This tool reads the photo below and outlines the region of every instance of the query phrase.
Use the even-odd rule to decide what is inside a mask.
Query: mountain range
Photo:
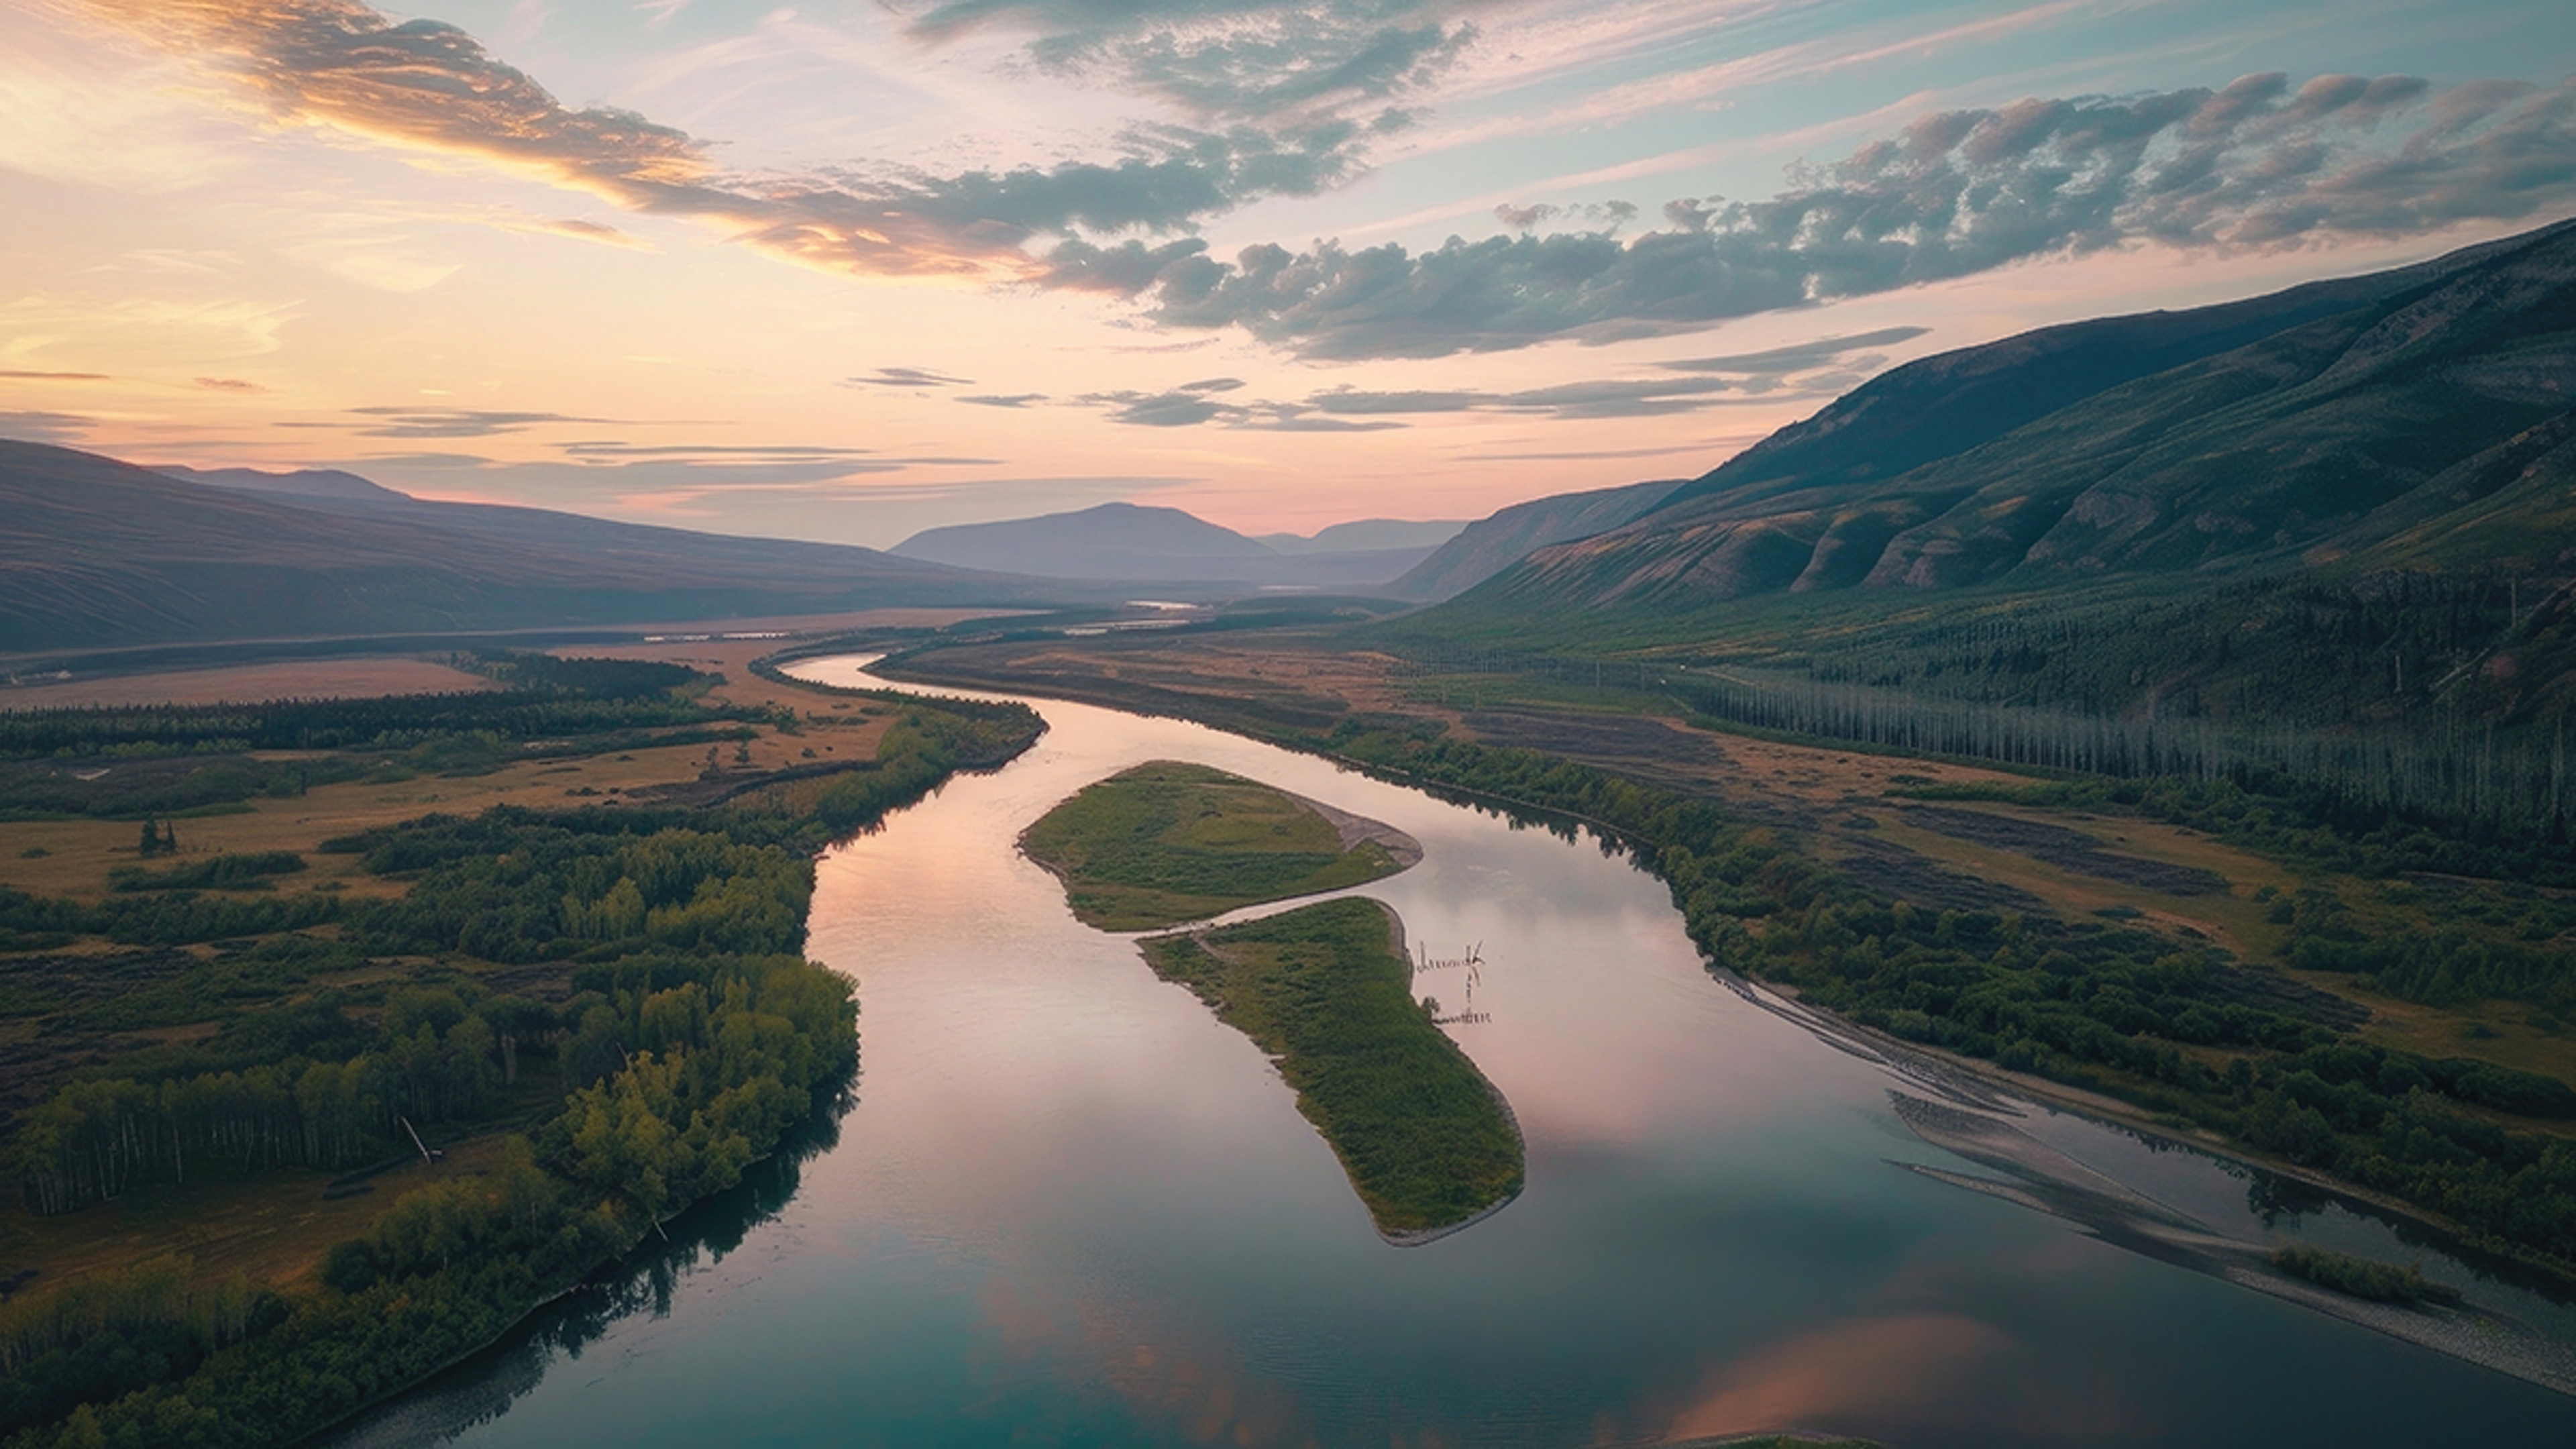
[[[259,474],[230,469],[185,480],[84,452],[26,442],[0,442],[0,654],[182,641],[484,630],[825,612],[896,605],[1003,605],[1081,601],[1081,586],[973,573],[862,548],[724,536],[616,523],[545,510],[418,500],[346,473]]]
[[[1252,538],[1174,508],[1114,502],[1079,510],[1022,519],[940,527],[918,533],[893,547],[894,555],[966,568],[1057,578],[1132,582],[1230,584],[1256,588],[1376,589],[1422,562],[1465,525],[1368,520],[1333,526],[1310,538],[1291,534]]]
[[[1372,630],[1386,645],[1634,652],[1793,670],[1815,679],[2115,712],[2141,704],[2219,713],[2398,714],[2436,697],[2510,719],[2576,703],[2576,222],[2406,267],[2212,307],[2082,321],[1925,358],[1887,372],[1703,475],[1536,499],[1470,525],[1370,520],[1299,536],[1249,537],[1170,508],[1118,503],[1045,517],[926,530],[889,551],[699,534],[532,509],[416,500],[347,472],[150,471],[62,448],[0,442],[0,652],[197,639],[462,630],[817,612],[889,605],[1115,602],[1148,583],[1194,598],[1287,586],[1350,589],[1447,602]]]
[[[2563,467],[2555,436],[2576,404],[2576,227],[2562,226],[2411,267],[2211,308],[2088,321],[1924,359],[1885,374],[1672,493],[1638,518],[1583,541],[1540,550],[1490,587],[1490,597],[1526,598],[1536,607],[1638,603],[1685,609],[1758,594],[1849,589],[1940,590],[2007,580],[2037,586],[2139,572],[2198,571],[2394,549],[2424,522],[2483,501],[2527,466]]]
[[[2565,607],[2576,582],[2576,224],[2560,224],[2422,264],[2215,307],[2086,321],[1939,355],[1893,369],[1605,530],[1537,548],[1447,604],[1387,628],[1418,640],[1490,646],[1647,649],[1787,667],[1813,677],[2114,711],[2161,699],[2215,712],[2396,713],[2440,696],[2517,718],[2576,705],[2576,622]]]

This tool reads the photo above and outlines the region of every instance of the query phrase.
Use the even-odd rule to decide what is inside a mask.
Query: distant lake
[[[1890,1094],[1927,1088],[1788,1019],[1707,972],[1661,885],[1600,842],[1530,827],[1199,726],[1038,699],[1050,730],[1030,753],[993,775],[964,777],[821,862],[808,952],[859,982],[863,1073],[832,1143],[679,1226],[677,1248],[339,1436],[342,1447],[438,1442],[477,1446],[1623,1446],[1784,1427],[1867,1435],[1902,1449],[2088,1445],[2439,1445],[2576,1443],[2576,1400],[2100,1241],[2068,1221],[1907,1170],[1906,1163],[1995,1178],[1909,1132]],[[1182,989],[1156,980],[1129,941],[1078,925],[1054,880],[1013,850],[1018,831],[1081,785],[1158,757],[1217,766],[1396,825],[1424,844],[1419,867],[1354,892],[1387,901],[1434,957],[1482,946],[1475,1022],[1449,1028],[1514,1107],[1529,1140],[1528,1189],[1497,1216],[1425,1248],[1389,1248],[1265,1059]],[[2247,1170],[2072,1116],[2027,1107],[2019,1127],[2121,1183],[2232,1234],[2259,1237]],[[2311,1197],[2274,1230],[2425,1269],[2495,1310],[2576,1343],[2576,1314],[2400,1239],[2387,1224]],[[817,681],[874,684],[849,657],[797,666]],[[1422,976],[1417,990],[1464,1005],[1456,971]]]

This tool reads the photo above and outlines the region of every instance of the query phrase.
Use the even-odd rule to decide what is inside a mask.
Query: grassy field
[[[1254,922],[1146,941],[1145,954],[1159,975],[1189,987],[1225,1021],[1275,1057],[1304,1114],[1332,1147],[1381,1233],[1397,1238],[1456,1225],[1514,1196],[1524,1181],[1523,1143],[1498,1094],[1411,995],[1409,967],[1398,946],[1392,914],[1373,900],[1347,899],[1316,904]]]
[[[1041,818],[1022,836],[1022,849],[1064,881],[1072,908],[1082,922],[1102,930],[1148,929],[1205,919],[1239,907],[1357,885],[1396,873],[1419,856],[1407,840],[1361,821],[1339,825],[1306,803],[1263,785],[1207,767],[1153,761],[1088,787]]]

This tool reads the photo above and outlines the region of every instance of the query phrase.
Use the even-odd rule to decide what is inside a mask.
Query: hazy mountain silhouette
[[[1071,579],[1141,583],[1234,583],[1253,587],[1374,588],[1385,585],[1431,553],[1431,543],[1389,547],[1313,547],[1284,551],[1174,508],[1114,502],[1079,510],[1022,519],[934,528],[915,534],[893,548],[894,555],[977,569]],[[1364,543],[1393,530],[1448,527],[1371,521],[1344,526],[1341,538]],[[1321,544],[1329,530],[1304,543]]]
[[[713,535],[616,523],[544,510],[420,501],[345,474],[294,474],[305,493],[233,482],[190,482],[85,452],[25,442],[0,443],[0,652],[231,638],[298,638],[392,632],[453,631],[816,612],[907,604],[1023,604],[1083,597],[1078,586],[981,575],[861,548]]]

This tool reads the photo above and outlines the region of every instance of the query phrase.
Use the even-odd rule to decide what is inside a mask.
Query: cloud
[[[540,219],[522,224],[517,228],[639,250],[651,250],[648,244],[615,227],[602,223],[576,218],[553,217]]]
[[[614,420],[570,416],[549,412],[371,406],[347,410],[354,415],[382,420],[371,426],[356,426],[358,436],[403,439],[456,439],[488,437],[520,432],[534,424],[607,424]],[[326,427],[334,424],[304,423],[299,426]]]
[[[1151,320],[1177,328],[1236,328],[1313,359],[1425,357],[1516,348],[1559,339],[1598,343],[1695,331],[1751,314],[1961,277],[2026,259],[2081,254],[2142,242],[2227,252],[2283,246],[2321,235],[2408,235],[2471,220],[2519,220],[2576,202],[2576,80],[2552,88],[2472,82],[2439,93],[2417,77],[2321,77],[2293,90],[2284,76],[2263,74],[2218,90],[2190,89],[2120,98],[2030,99],[1999,108],[1930,113],[1835,164],[1794,170],[1789,190],[1757,202],[1683,198],[1664,207],[1666,226],[1623,241],[1604,230],[1459,239],[1418,255],[1396,244],[1352,250],[1328,241],[1301,252],[1260,244],[1219,262],[1191,238],[1164,244],[1067,242],[1048,255],[1048,284],[1137,297]]]
[[[193,379],[194,385],[200,389],[241,394],[260,394],[269,391],[264,386],[244,379],[200,376]]]
[[[1494,205],[1491,213],[1507,227],[1515,231],[1528,232],[1547,222],[1563,217],[1580,219],[1600,224],[1604,230],[1614,231],[1641,213],[1633,203],[1615,200],[1578,207],[1565,207],[1544,203],[1523,206],[1506,203]]]
[[[1715,395],[1738,390],[1737,385],[1720,378],[1687,377],[1664,379],[1584,381],[1509,392],[1477,390],[1433,391],[1366,391],[1341,387],[1311,395],[1306,404],[1329,415],[1379,415],[1479,413],[1549,417],[1561,420],[1657,416],[1701,410],[1722,403]]]
[[[1755,401],[1718,395],[1748,390],[1742,384],[1719,377],[1688,376],[1625,380],[1589,380],[1521,390],[1366,390],[1339,386],[1292,401],[1227,398],[1245,385],[1236,378],[1207,379],[1156,392],[1127,390],[1086,394],[1072,399],[1073,404],[1101,409],[1112,423],[1167,428],[1213,424],[1238,429],[1303,432],[1379,431],[1409,426],[1399,418],[1428,415],[1488,414],[1570,420],[1661,416]]]
[[[948,376],[925,369],[909,367],[879,367],[873,374],[851,377],[843,380],[843,386],[869,387],[940,387],[972,384],[972,379]]]
[[[604,440],[584,440],[561,444],[558,449],[567,456],[607,460],[695,458],[702,459],[749,458],[800,461],[873,456],[872,449],[823,446],[780,445],[694,445],[690,444],[646,445]]]
[[[72,443],[81,441],[96,424],[96,420],[83,415],[37,410],[0,411],[0,437],[13,439],[53,443]]]
[[[1243,409],[1211,400],[1195,392],[1177,390],[1156,394],[1127,391],[1087,394],[1076,401],[1104,408],[1110,421],[1139,426],[1162,427],[1192,426],[1222,419],[1232,420],[1246,415]]]
[[[1927,334],[1931,329],[1920,326],[1896,326],[1860,334],[1832,337],[1757,352],[1660,362],[1654,365],[1668,370],[1725,374],[1755,377],[1778,377],[1830,365],[1850,353],[1904,342]]]
[[[1156,95],[1211,119],[1348,113],[1382,107],[1371,126],[1390,131],[1409,123],[1412,114],[1383,103],[1430,84],[1453,66],[1478,34],[1472,24],[1450,21],[1444,13],[1457,7],[1426,0],[1106,0],[946,0],[912,15],[908,28],[918,37],[936,42],[974,28],[1006,28],[1031,35],[1024,52],[1029,62],[1047,71]]]
[[[1623,449],[1537,452],[1455,454],[1457,462],[1589,461],[1651,457],[1681,453],[1704,454],[1721,449],[1731,443],[1739,446],[1759,439],[1763,434],[1751,434],[1739,439],[1704,440],[1667,446]]]
[[[567,106],[453,25],[392,19],[353,0],[82,0],[139,35],[227,74],[279,120],[321,124],[409,149],[477,158],[596,195],[630,212],[695,220],[773,256],[842,273],[1018,282],[1132,298],[1146,322],[1177,329],[1230,329],[1312,360],[1418,357],[1684,334],[1747,315],[1957,278],[2016,262],[2149,243],[2223,252],[2291,246],[2324,235],[2416,235],[2471,220],[2522,220],[2576,203],[2576,88],[2473,81],[2442,89],[2411,76],[2249,76],[2222,88],[2017,101],[2001,107],[1933,112],[1831,164],[1793,169],[1786,189],[1763,200],[1676,199],[1658,229],[1621,236],[1639,210],[1624,202],[1566,211],[1540,201],[1502,208],[1510,233],[1433,248],[1254,245],[1221,260],[1189,231],[1261,197],[1314,195],[1354,180],[1375,142],[1413,119],[1397,98],[1441,75],[1476,35],[1456,4],[1400,0],[945,0],[909,12],[910,30],[931,42],[983,27],[1027,34],[1024,63],[1174,100],[1193,123],[1133,127],[1109,157],[939,175],[889,166],[758,176],[725,173],[698,138],[623,109]],[[434,285],[444,264],[371,252],[332,261],[392,287]]]
[[[110,381],[109,375],[85,372],[10,370],[0,370],[0,380],[35,381]]]
[[[1172,354],[1199,350],[1223,344],[1224,339],[1219,337],[1203,337],[1186,341],[1150,344],[1109,344],[1096,349],[1105,352],[1127,354]]]
[[[360,467],[392,467],[447,470],[478,469],[495,465],[497,461],[482,455],[455,452],[425,451],[396,454],[370,454],[353,466]]]
[[[1245,402],[1219,401],[1217,396],[1243,388],[1239,379],[1218,378],[1186,384],[1158,393],[1129,390],[1084,394],[1071,400],[1073,405],[1102,409],[1110,421],[1134,426],[1183,427],[1214,423],[1233,429],[1292,432],[1353,432],[1398,429],[1407,425],[1392,421],[1358,422],[1326,415],[1310,404],[1255,401]]]
[[[1048,400],[1047,395],[1039,393],[958,396],[955,401],[983,406],[1018,409]]]
[[[90,9],[148,40],[221,69],[278,119],[318,123],[403,148],[481,159],[595,195],[631,212],[693,219],[722,227],[733,239],[784,259],[851,274],[1021,279],[1038,271],[1024,244],[1048,236],[1129,231],[1169,233],[1262,196],[1312,194],[1354,175],[1370,125],[1322,114],[1270,126],[1148,127],[1130,133],[1119,158],[937,176],[896,169],[753,177],[723,174],[701,140],[632,112],[608,107],[569,108],[460,28],[430,20],[395,21],[356,0],[84,0]],[[546,228],[596,240],[624,240],[620,232],[588,222],[550,222]]]

